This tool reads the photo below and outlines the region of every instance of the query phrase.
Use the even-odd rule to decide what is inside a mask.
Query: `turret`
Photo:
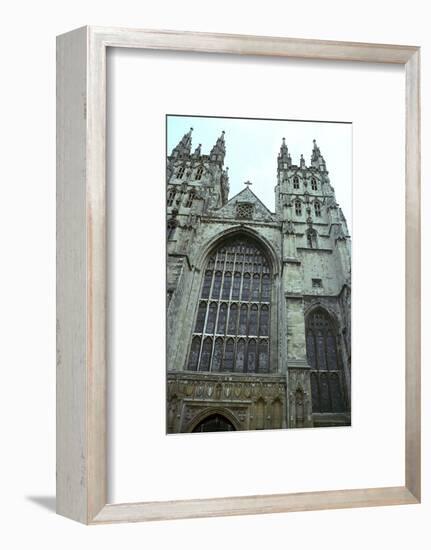
[[[311,166],[321,171],[326,171],[326,163],[322,155],[321,154],[320,149],[317,145],[315,138],[313,141],[313,147],[311,159]]]
[[[192,156],[194,157],[192,158],[200,158],[201,156],[201,144],[199,144],[197,148],[195,150]]]
[[[192,136],[193,128],[190,128],[189,132],[185,134],[176,147],[172,150],[171,157],[178,158],[189,156],[191,151]]]
[[[216,144],[213,147],[210,154],[210,160],[213,161],[220,163],[221,165],[223,164],[226,151],[224,136],[225,135],[225,131],[223,130],[221,135],[217,140]]]
[[[288,151],[288,148],[286,144],[285,138],[283,136],[282,143],[278,157],[278,176],[282,170],[287,170],[291,165],[291,157]]]

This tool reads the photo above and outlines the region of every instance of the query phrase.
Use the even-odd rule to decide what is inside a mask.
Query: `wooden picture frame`
[[[171,31],[157,31],[91,27],[84,27],[57,37],[57,513],[87,524],[296,511],[419,503],[420,496],[420,152],[420,47]],[[119,47],[250,55],[290,57],[306,59],[400,64],[405,68],[406,91],[406,265],[405,448],[405,482],[404,486],[316,492],[121,504],[107,504],[107,419],[105,334],[106,330],[106,273],[105,148],[106,106],[106,51],[108,47]]]

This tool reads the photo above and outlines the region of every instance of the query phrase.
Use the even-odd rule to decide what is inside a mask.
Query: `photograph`
[[[87,550],[220,550],[221,546],[260,550],[269,544],[308,550],[430,549],[431,484],[427,468],[431,461],[431,337],[431,253],[431,174],[426,155],[431,146],[431,41],[429,5],[424,2],[270,1],[255,6],[244,0],[117,2],[22,1],[3,4],[2,123],[4,142],[2,162],[2,362],[2,522],[0,549]]]
[[[344,122],[242,118],[168,114],[166,120],[166,428],[167,434],[186,433],[351,426],[351,259],[352,197],[352,123]]]

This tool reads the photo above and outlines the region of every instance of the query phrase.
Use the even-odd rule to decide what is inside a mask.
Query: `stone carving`
[[[294,225],[291,219],[286,222],[284,222],[284,226],[283,231],[284,233],[289,235],[293,235],[296,233]]]

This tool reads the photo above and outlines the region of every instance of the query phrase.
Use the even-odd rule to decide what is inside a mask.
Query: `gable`
[[[248,186],[228,201],[224,206],[217,210],[212,212],[212,216],[227,219],[239,219],[261,221],[271,222],[272,221],[276,221],[273,214],[269,210],[251,190]]]

